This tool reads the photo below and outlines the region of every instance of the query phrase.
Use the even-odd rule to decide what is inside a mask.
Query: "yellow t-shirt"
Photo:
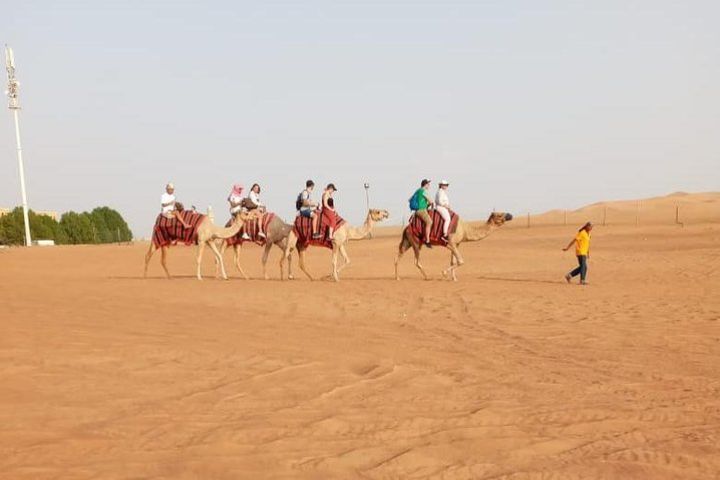
[[[582,230],[575,236],[576,242],[576,255],[580,257],[582,255],[587,256],[589,252],[590,238],[589,234],[586,230]]]

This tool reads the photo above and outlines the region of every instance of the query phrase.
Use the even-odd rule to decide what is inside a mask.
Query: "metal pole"
[[[369,197],[369,192],[370,184],[366,182],[364,185],[366,196],[366,212],[370,213],[369,212],[370,210]],[[370,234],[367,236],[372,239],[373,237],[372,231],[368,233]]]
[[[20,179],[22,203],[25,232],[25,242],[27,247],[32,245],[30,230],[28,210],[26,190],[24,174],[24,166],[22,156],[22,150],[19,123],[19,83],[15,76],[15,71],[14,56],[11,48],[5,45],[6,65],[8,84],[7,97],[8,95],[8,108],[13,110],[14,116],[19,175]]]
[[[26,247],[32,245],[30,230],[27,199],[24,172],[24,165],[22,155],[21,137],[20,134],[18,109],[14,109],[14,115],[16,139],[17,148],[18,168],[20,179],[22,203],[25,232]]]

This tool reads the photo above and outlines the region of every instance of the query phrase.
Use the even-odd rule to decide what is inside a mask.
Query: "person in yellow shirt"
[[[590,233],[593,227],[592,222],[587,222],[578,232],[575,237],[562,251],[567,251],[575,244],[575,251],[578,261],[579,266],[570,272],[565,276],[565,280],[570,283],[572,278],[580,274],[580,284],[585,285],[587,284],[586,279],[588,266],[587,262],[590,255]]]

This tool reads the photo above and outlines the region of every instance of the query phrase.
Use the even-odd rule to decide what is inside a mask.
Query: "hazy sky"
[[[388,1],[320,2],[72,1],[0,1],[0,40],[14,47],[21,94],[23,139],[30,206],[35,209],[82,210],[106,204],[123,212],[136,236],[149,236],[166,181],[176,182],[178,199],[203,209],[212,204],[220,222],[227,216],[226,198],[231,184],[261,182],[268,207],[288,219],[294,215],[294,199],[308,177],[320,184],[335,181],[339,212],[352,222],[362,221],[365,204],[363,181],[370,181],[372,205],[389,209],[396,223],[407,210],[407,199],[423,177],[449,179],[451,203],[465,217],[483,218],[492,207],[516,213],[577,206],[597,200],[650,196],[679,190],[703,191],[720,189],[720,3],[716,1]],[[20,204],[12,115],[5,108],[0,121],[0,207]]]

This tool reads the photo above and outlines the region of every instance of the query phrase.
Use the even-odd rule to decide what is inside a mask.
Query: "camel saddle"
[[[436,210],[428,211],[433,221],[430,233],[430,243],[433,245],[438,245],[442,246],[446,245],[446,242],[442,240],[443,226],[444,221],[441,215]],[[409,226],[411,234],[422,243],[424,240],[424,223],[422,219],[413,213],[409,220]],[[450,209],[450,225],[448,231],[448,235],[455,233],[458,223],[459,217],[460,216]]]
[[[179,213],[185,222],[191,227],[186,229],[175,217],[167,217],[159,213],[153,229],[152,242],[157,248],[175,245],[180,241],[186,245],[197,244],[197,230],[205,215],[189,210],[184,210]]]
[[[328,234],[329,224],[326,218],[318,213],[320,215],[319,232],[322,238],[316,239],[312,239],[312,219],[298,214],[295,220],[293,230],[297,238],[297,242],[298,246],[306,247],[311,245],[332,248],[332,240],[329,239]],[[346,222],[336,213],[336,223],[335,232]]]
[[[243,226],[235,236],[226,239],[226,243],[228,246],[241,245],[245,242],[253,242],[259,245],[263,245],[266,243],[266,239],[258,235],[260,230],[259,227],[260,218],[255,218],[245,222]],[[275,216],[275,214],[268,212],[263,216],[263,226],[262,231],[266,233],[268,226]],[[246,232],[250,239],[246,239],[242,238],[243,232]],[[232,222],[232,218],[224,225],[227,227],[231,226]]]

